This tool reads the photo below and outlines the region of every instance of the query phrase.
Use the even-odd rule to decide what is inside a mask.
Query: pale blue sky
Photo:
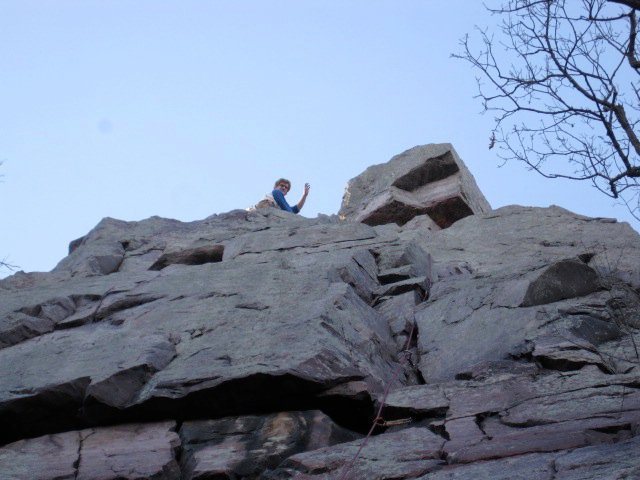
[[[459,50],[458,40],[475,25],[494,24],[479,2],[464,0],[212,0],[206,1],[0,0],[0,157],[3,180],[0,184],[0,256],[28,271],[48,271],[66,255],[68,242],[87,233],[104,216],[136,221],[154,215],[188,221],[257,203],[281,175],[293,180],[289,201],[298,201],[304,181],[313,184],[303,215],[338,212],[346,182],[370,165],[383,162],[414,145],[450,141],[467,164],[493,208],[515,204],[547,206],[553,203],[586,215],[616,217],[630,222],[630,214],[585,184],[540,179],[517,163],[499,169],[495,150],[487,150],[492,123],[490,115],[481,116],[472,67],[449,56]]]

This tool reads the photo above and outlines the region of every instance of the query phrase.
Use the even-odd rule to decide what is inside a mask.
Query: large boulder
[[[339,214],[341,218],[373,225],[383,224],[392,222],[403,225],[417,216],[426,215],[440,228],[446,228],[458,220],[469,215],[488,212],[491,208],[476,183],[472,175],[450,144],[431,144],[415,147],[394,157],[388,163],[371,166],[360,175],[350,180],[346,189]]]

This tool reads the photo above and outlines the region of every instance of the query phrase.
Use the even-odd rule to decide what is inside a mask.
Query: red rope
[[[380,426],[384,425],[384,420],[381,414],[386,402],[388,395],[390,392],[392,382],[388,381],[386,386],[376,415],[373,421],[370,429],[356,453],[349,463],[343,468],[342,473],[338,480],[347,480],[349,472],[352,469],[371,436],[376,426]],[[406,360],[411,354],[409,351],[409,347],[412,339],[415,325],[415,318],[404,348],[401,353],[403,354],[401,361],[402,364],[402,359]],[[403,370],[397,369],[394,370],[392,380],[397,380],[399,373]]]

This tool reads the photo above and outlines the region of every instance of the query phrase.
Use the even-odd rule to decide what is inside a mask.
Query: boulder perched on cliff
[[[640,412],[640,238],[627,224],[577,215],[560,208],[507,207],[483,213],[489,206],[463,188],[459,198],[476,214],[459,217],[456,209],[441,209],[443,217],[424,211],[408,220],[404,210],[388,210],[383,225],[371,225],[324,215],[312,220],[275,209],[238,210],[187,223],[155,217],[137,223],[104,218],[89,234],[73,242],[69,255],[50,273],[19,273],[0,281],[0,470],[9,479],[185,479],[228,478],[248,480],[411,479],[600,479],[604,472],[616,478],[636,478],[640,470],[637,454]],[[389,182],[427,192],[429,185],[461,184],[464,170],[449,146],[418,147],[453,157],[459,172],[431,183],[430,169],[412,167]]]
[[[339,215],[344,219],[376,225],[394,222],[401,225],[420,215],[427,215],[433,222],[433,229],[446,228],[456,221],[469,215],[488,212],[491,208],[465,165],[460,159],[451,144],[431,144],[415,147],[394,157],[388,163],[371,166],[361,174],[349,181],[343,199]]]

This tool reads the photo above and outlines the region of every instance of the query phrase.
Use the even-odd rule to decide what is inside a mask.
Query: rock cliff
[[[640,478],[640,356],[640,236],[625,223],[577,215],[560,208],[507,207],[492,211],[464,164],[449,144],[418,146],[350,180],[339,215],[309,219],[270,208],[251,211],[238,210],[187,223],[155,217],[135,223],[105,218],[86,236],[71,242],[69,254],[49,273],[19,273],[0,281],[0,478],[5,479],[213,479],[310,480],[571,479]]]

